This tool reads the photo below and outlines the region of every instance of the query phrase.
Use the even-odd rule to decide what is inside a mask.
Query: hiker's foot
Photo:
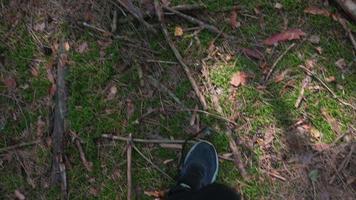
[[[214,182],[218,173],[218,157],[215,149],[213,145],[208,142],[203,141],[195,144],[186,155],[180,174],[179,181],[179,185],[192,190],[198,190],[203,187]]]

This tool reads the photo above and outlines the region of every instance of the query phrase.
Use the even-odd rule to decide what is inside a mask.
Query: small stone
[[[313,44],[319,44],[320,42],[320,36],[318,35],[313,35],[309,37],[311,38],[307,39]]]

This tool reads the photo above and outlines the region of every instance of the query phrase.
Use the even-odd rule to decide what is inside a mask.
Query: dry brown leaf
[[[26,198],[17,188],[14,192],[14,194],[17,200],[25,200]]]
[[[39,69],[37,67],[33,66],[31,68],[31,73],[34,77],[38,77],[39,75]]]
[[[134,104],[132,100],[131,99],[127,99],[126,101],[126,105],[127,119],[130,119],[132,116],[134,112]]]
[[[162,199],[164,198],[167,191],[163,190],[164,191],[159,191],[155,190],[157,191],[144,191],[144,194],[150,197],[161,199]]]
[[[68,42],[64,42],[64,46],[63,44],[64,48],[65,49],[63,50],[68,51],[70,50],[70,46]]]
[[[275,133],[275,128],[276,127],[273,126],[269,127],[266,131],[266,132],[264,136],[264,143],[263,143],[265,147],[269,145],[274,139]]]
[[[279,10],[283,8],[283,5],[280,3],[276,3],[274,7],[274,8],[279,9]]]
[[[87,42],[83,42],[83,43],[79,45],[76,49],[76,52],[81,53],[83,53],[87,51],[88,49],[88,43]]]
[[[56,96],[55,95],[57,89],[56,84],[52,84],[50,88],[49,89],[49,93],[50,97]]]
[[[323,51],[324,50],[320,47],[317,47],[315,48],[318,54],[321,55]]]
[[[311,70],[312,69],[313,69],[316,63],[316,60],[312,59],[307,59],[305,62],[305,67]]]
[[[38,117],[37,123],[36,134],[38,137],[44,136],[43,135],[45,129],[46,123],[40,118],[42,117]]]
[[[17,89],[16,88],[17,84],[15,78],[14,78],[10,76],[6,78],[3,80],[3,82],[8,89],[11,90]]]
[[[266,45],[272,45],[276,44],[280,42],[294,40],[302,38],[300,37],[307,35],[300,29],[290,29],[286,31],[281,33],[276,34],[266,39],[263,43]]]
[[[117,87],[115,86],[111,86],[108,94],[107,97],[108,100],[111,100],[116,96],[117,92]]]
[[[344,61],[346,60],[342,58],[340,59],[335,62],[335,64],[339,69],[344,70],[346,69],[347,65],[346,61]]]
[[[246,48],[242,48],[242,52],[247,56],[251,58],[253,58],[259,60],[264,60],[264,58],[263,54],[259,51],[255,49]]]
[[[336,82],[336,78],[333,76],[328,76],[330,77],[326,77],[325,80],[325,81],[329,83],[334,82]]]
[[[43,32],[45,28],[45,22],[41,22],[43,23],[39,23],[35,24],[33,28],[34,30],[39,32]]]
[[[312,35],[312,37],[311,35],[309,39],[308,39],[311,43],[315,44],[319,44],[320,42],[320,36],[318,35]]]
[[[230,83],[232,86],[237,87],[241,85],[246,85],[249,77],[250,77],[249,74],[248,74],[244,72],[236,72],[232,77]]]
[[[305,13],[315,15],[320,15],[329,17],[331,14],[328,10],[320,8],[313,6],[309,7],[304,10]]]
[[[95,187],[90,187],[89,190],[89,194],[90,194],[95,197],[97,197],[99,193],[99,189],[98,189]]]
[[[174,36],[179,37],[181,37],[183,35],[183,31],[182,27],[178,26],[176,26],[175,29]]]
[[[310,134],[312,137],[313,138],[316,140],[320,140],[322,136],[322,134],[319,130],[314,127],[311,127],[309,131],[310,131]]]
[[[240,25],[240,24],[237,20],[237,10],[235,9],[234,8],[231,12],[230,17],[230,24],[233,30],[234,29],[235,29],[239,27]]]
[[[284,80],[286,75],[288,74],[290,70],[287,69],[285,70],[276,76],[274,80],[276,82],[274,83],[278,83]]]

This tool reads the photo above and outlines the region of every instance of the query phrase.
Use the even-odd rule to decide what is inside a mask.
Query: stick
[[[202,105],[204,110],[207,110],[208,107],[204,96],[203,95],[200,91],[198,86],[191,73],[190,70],[186,64],[185,64],[181,55],[177,49],[174,45],[170,37],[166,27],[163,21],[163,14],[158,0],[155,0],[155,6],[157,17],[158,15],[158,20],[160,21],[162,32],[164,35],[166,40],[174,54],[176,58],[179,62],[180,64],[183,68],[195,92]]]
[[[87,161],[84,151],[81,144],[81,140],[74,132],[70,131],[70,133],[72,137],[79,152],[80,156],[80,158],[84,166],[87,170],[89,172],[93,171],[92,170],[92,166],[93,166],[92,162]]]
[[[185,4],[181,5],[173,6],[172,9],[179,11],[189,11],[194,10],[205,9],[206,7],[205,5],[199,4]]]
[[[241,153],[238,148],[235,141],[234,140],[232,134],[233,131],[229,128],[226,133],[227,136],[229,141],[229,146],[232,152],[233,156],[234,162],[240,173],[243,178],[246,179],[248,175],[242,162],[241,155]]]
[[[141,23],[151,32],[155,34],[157,33],[155,29],[150,24],[145,21],[141,12],[136,6],[135,7],[131,1],[132,0],[118,0],[119,4],[124,7],[127,11]]]
[[[59,51],[57,65],[57,72],[56,85],[57,87],[55,99],[55,104],[53,122],[53,130],[52,134],[53,148],[53,155],[52,168],[51,179],[52,185],[60,184],[62,193],[64,199],[68,199],[68,195],[66,175],[66,171],[64,163],[64,147],[63,145],[65,129],[66,102],[66,95],[65,76],[67,68],[67,56],[64,49],[64,43],[62,39]]]
[[[301,65],[298,66],[303,69],[305,72],[309,74],[315,79],[321,83],[323,87],[327,89],[330,94],[331,94],[333,98],[337,100],[342,104],[346,106],[348,106],[352,108],[354,110],[356,110],[356,107],[351,104],[346,102],[338,97],[335,92],[328,87],[326,83],[319,78],[316,74],[305,67]]]
[[[42,142],[39,138],[38,140],[36,140],[24,143],[21,143],[10,146],[5,147],[0,149],[0,153],[3,152],[9,151],[25,147],[34,145],[38,144]]]
[[[305,89],[311,81],[311,78],[308,74],[304,79],[302,83],[302,87],[301,88],[300,93],[297,100],[295,104],[295,108],[298,108],[299,107],[302,100],[303,100],[304,96]]]
[[[277,59],[273,64],[265,79],[265,82],[267,82],[274,70],[277,65],[288,52],[294,47],[295,47],[295,45],[297,44],[293,43],[277,58]]]
[[[131,200],[132,198],[132,180],[131,171],[132,153],[132,149],[133,145],[132,140],[132,134],[129,134],[129,137],[127,141],[127,188],[128,186],[127,200]]]
[[[140,151],[139,150],[135,145],[132,145],[133,149],[138,153],[139,153],[140,156],[149,163],[158,171],[171,180],[175,180],[173,178],[166,173],[156,165],[149,159]]]
[[[349,27],[348,27],[345,19],[338,15],[335,15],[335,19],[343,28],[346,32],[353,46],[354,50],[356,50],[356,41],[354,37],[352,32]]]
[[[206,23],[200,20],[185,14],[172,8],[167,6],[163,6],[164,9],[169,11],[181,17],[194,24],[196,24],[203,28],[208,30],[209,31],[213,33],[220,34],[224,37],[227,38],[234,39],[235,37],[228,35],[219,30],[218,28],[212,25]],[[161,11],[160,13],[162,13]],[[156,11],[157,13],[157,10]]]
[[[158,144],[184,144],[185,140],[178,140],[160,139],[144,139],[132,138],[133,143],[134,142],[141,143]],[[120,136],[111,135],[107,134],[104,134],[100,137],[107,139],[122,141],[129,141],[129,138]],[[194,141],[187,141],[190,143],[194,143]]]

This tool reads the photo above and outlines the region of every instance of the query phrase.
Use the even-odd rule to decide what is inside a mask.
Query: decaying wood
[[[206,23],[202,21],[191,16],[185,14],[179,11],[167,6],[163,6],[164,9],[173,13],[183,18],[192,23],[199,25],[200,27],[205,29],[213,33],[220,34],[224,37],[227,38],[234,39],[234,37],[226,34],[227,33],[224,33],[216,27],[212,25]],[[163,12],[159,12],[162,13],[163,15]],[[157,13],[157,10],[156,11]]]
[[[311,81],[311,77],[308,75],[307,74],[302,83],[302,84],[301,88],[300,93],[295,104],[295,108],[299,108],[300,105],[304,97],[305,88],[308,87],[308,86]]]
[[[67,110],[66,105],[67,93],[65,79],[67,68],[67,55],[64,48],[64,42],[62,41],[59,48],[57,66],[56,89],[55,102],[53,122],[52,142],[53,146],[52,150],[53,156],[51,177],[51,181],[52,185],[61,184],[62,198],[67,199],[68,197],[67,183],[66,170],[64,162],[64,145],[65,123],[65,118]]]
[[[173,43],[173,42],[170,37],[166,26],[164,22],[162,9],[158,0],[155,0],[155,7],[157,16],[160,23],[162,32],[164,35],[166,40],[178,61],[183,68],[200,102],[201,103],[204,110],[207,110],[208,107],[204,96],[201,92],[189,68],[184,62],[182,57],[178,50]]]
[[[349,106],[350,107],[354,110],[356,110],[356,107],[351,104],[347,102],[346,102],[336,95],[336,93],[328,87],[328,85],[316,75],[316,74],[305,67],[301,65],[299,65],[300,69],[301,67],[305,72],[309,74],[315,79],[319,82],[320,82],[323,87],[331,94],[333,98],[337,100],[342,104],[345,106]]]
[[[132,146],[133,148],[132,136],[130,133],[127,142],[127,192],[127,200],[132,200],[132,177],[131,172],[132,154]]]

